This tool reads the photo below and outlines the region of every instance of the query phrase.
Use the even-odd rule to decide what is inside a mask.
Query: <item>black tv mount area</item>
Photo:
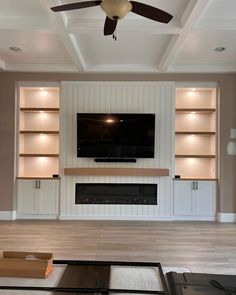
[[[97,162],[123,162],[136,163],[137,161],[136,159],[132,158],[95,158],[94,161]]]

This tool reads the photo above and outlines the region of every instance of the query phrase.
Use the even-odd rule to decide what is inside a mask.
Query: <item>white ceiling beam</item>
[[[50,19],[51,26],[54,31],[57,31],[57,33],[64,45],[66,49],[78,70],[81,72],[85,71],[86,67],[86,65],[79,47],[72,35],[68,32],[67,25],[67,18],[65,13],[56,13],[51,11],[50,7],[51,7],[62,4],[57,1],[51,0],[47,1],[47,4],[44,0],[40,0],[41,3],[44,8],[47,12]]]
[[[168,69],[169,65],[172,64],[177,54],[183,45],[183,44],[189,33],[192,29],[198,20],[203,11],[206,7],[210,1],[211,0],[198,0],[194,1],[189,1],[188,5],[181,19],[182,26],[182,30],[180,34],[172,37],[171,41],[170,41],[166,50],[165,51],[159,64],[159,71],[164,72]]]
[[[151,21],[144,18],[136,20],[138,19],[125,18],[118,22],[117,31],[125,31],[129,32],[138,31],[144,32],[150,34],[179,34],[182,30],[180,23],[174,21],[168,26]],[[103,34],[103,29],[105,18],[97,19],[78,19],[69,19],[67,25],[67,30],[71,33],[92,33],[96,32]]]

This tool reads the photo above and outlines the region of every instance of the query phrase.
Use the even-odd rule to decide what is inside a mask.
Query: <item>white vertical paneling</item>
[[[79,177],[65,176],[62,170],[61,181],[61,219],[78,219],[82,218],[91,219],[151,219],[170,218],[172,214],[172,178],[174,158],[174,130],[173,126],[174,118],[174,82],[62,82],[61,100],[60,141],[60,166],[62,169],[68,167],[124,167],[147,168],[170,168],[170,177],[144,177],[102,176],[83,176]],[[138,159],[136,163],[95,163],[93,158],[77,158],[77,113],[155,113],[156,117],[155,132],[155,159]],[[154,183],[158,184],[158,206],[136,205],[75,205],[75,183]]]

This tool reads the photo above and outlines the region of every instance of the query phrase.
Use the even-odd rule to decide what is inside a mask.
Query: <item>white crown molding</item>
[[[7,64],[5,70],[8,71],[13,71],[32,72],[70,72],[75,73],[73,72],[78,72],[78,67],[77,69],[76,65],[71,64],[67,65],[69,64]]]
[[[208,88],[215,88],[219,85],[218,84],[217,82],[208,81],[210,82],[205,81],[203,82],[176,82],[175,84],[177,89],[178,88],[202,88],[200,89],[205,88],[203,89]]]
[[[236,72],[236,64],[190,64],[175,64],[169,66],[167,72],[172,73],[232,73]]]
[[[58,82],[41,81],[18,81],[17,84],[18,87],[58,87],[56,88],[60,87],[60,83]]]
[[[223,223],[224,222],[236,222],[236,213],[222,213],[220,211],[217,215],[217,217],[218,221]]]
[[[92,72],[96,73],[103,72],[125,73],[129,72],[133,73],[137,72],[142,73],[157,73],[159,72],[157,67],[156,66],[148,65],[141,65],[135,64],[129,65],[125,64],[121,65],[112,65],[108,64],[110,65],[96,65],[90,66],[86,68],[86,72]]]

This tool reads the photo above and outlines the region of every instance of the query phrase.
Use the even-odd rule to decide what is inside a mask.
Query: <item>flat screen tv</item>
[[[126,114],[128,113],[118,114],[92,113],[77,113],[77,157],[111,158],[154,158],[155,125],[155,114]]]

